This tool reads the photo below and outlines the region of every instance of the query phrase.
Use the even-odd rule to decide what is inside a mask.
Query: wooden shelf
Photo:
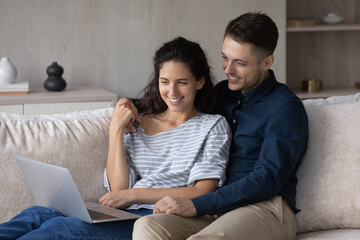
[[[306,92],[299,90],[293,90],[296,95],[302,100],[307,99],[321,98],[325,98],[333,96],[341,96],[352,95],[357,93],[360,92],[360,89],[354,88],[334,88],[332,89],[324,89],[320,91],[316,92]]]
[[[110,107],[115,107],[118,98],[117,94],[98,87],[86,86],[81,87],[70,87],[60,92],[49,92],[42,88],[40,89],[36,89],[30,88],[30,93],[23,95],[4,95],[0,96],[0,112],[4,112],[16,114],[27,115],[50,114],[55,114],[98,109]]]
[[[346,24],[317,24],[312,26],[296,27],[287,27],[287,32],[309,32],[328,31],[360,31],[360,23],[351,23]]]

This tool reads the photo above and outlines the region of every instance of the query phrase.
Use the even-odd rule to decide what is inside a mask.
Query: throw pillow
[[[360,228],[360,196],[358,190],[358,186],[360,182],[360,147],[359,143],[360,129],[360,93],[353,96],[341,97],[333,97],[328,99],[310,100],[305,100],[304,103],[309,119],[309,131],[310,135],[309,139],[308,148],[298,172],[297,201],[297,207],[302,210],[296,215],[298,227],[298,232],[303,232],[327,229],[346,228]]]
[[[0,203],[0,222],[6,221],[22,210],[34,204],[31,194],[14,159],[15,154],[21,156],[63,167],[68,168],[71,173],[84,201],[97,201],[106,191],[103,185],[103,173],[106,163],[108,147],[108,129],[111,118],[112,108],[97,110],[77,112],[64,114],[50,115],[35,115],[29,116],[1,113],[0,116],[0,180],[1,186]]]

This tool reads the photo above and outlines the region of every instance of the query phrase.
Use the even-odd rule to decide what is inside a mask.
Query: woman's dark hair
[[[197,81],[200,81],[203,76],[205,80],[203,88],[198,90],[195,97],[194,104],[198,111],[209,113],[212,112],[215,104],[215,92],[211,74],[211,70],[208,64],[206,55],[200,45],[194,42],[188,40],[182,37],[178,37],[171,41],[165,43],[157,50],[153,59],[154,71],[149,83],[143,91],[144,95],[138,103],[136,104],[140,112],[154,114],[163,112],[167,109],[167,105],[162,99],[159,90],[159,73],[162,66],[165,62],[172,61],[178,62],[186,64]]]
[[[272,19],[265,14],[261,13],[253,13],[249,12],[242,15],[230,21],[225,30],[224,38],[228,36],[234,40],[240,42],[245,42],[253,44],[260,51],[261,55],[265,58],[273,53],[276,47],[278,38],[278,30],[276,25]]]

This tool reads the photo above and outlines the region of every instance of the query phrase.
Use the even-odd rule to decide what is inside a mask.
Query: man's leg
[[[154,240],[163,239],[161,240],[170,239],[174,240],[181,239],[185,239],[194,234],[198,232],[205,227],[215,220],[214,216],[207,215],[199,218],[188,218],[180,217],[176,215],[166,214],[155,214],[142,217],[135,222],[133,234],[133,240]]]
[[[188,238],[189,240],[202,239],[235,239],[270,240],[286,240],[295,239],[297,230],[295,217],[291,209],[281,197],[277,196],[269,200],[255,204],[253,204],[233,210],[223,215],[199,232]]]

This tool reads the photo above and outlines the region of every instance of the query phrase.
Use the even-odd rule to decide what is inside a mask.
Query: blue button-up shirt
[[[232,129],[233,137],[227,173],[227,180],[226,185],[211,193],[192,199],[197,211],[197,215],[222,213],[249,204],[263,201],[279,194],[290,206],[294,212],[298,211],[295,206],[296,187],[297,181],[296,172],[307,147],[308,137],[308,125],[306,112],[300,99],[284,84],[277,82],[273,72],[269,70],[270,76],[256,88],[244,95],[239,91],[230,91],[227,80],[218,83],[216,87],[218,92],[218,110],[228,121]]]

